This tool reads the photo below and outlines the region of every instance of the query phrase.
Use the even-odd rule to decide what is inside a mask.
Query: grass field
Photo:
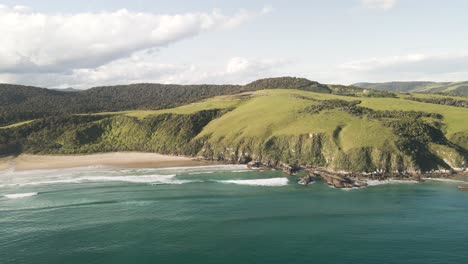
[[[91,114],[94,115],[124,115],[141,119],[152,116],[156,116],[162,114],[168,113],[179,114],[189,114],[204,110],[234,108],[245,102],[245,99],[240,99],[239,95],[235,96],[220,96],[194,103],[185,105],[179,107],[166,109],[156,110],[134,110],[130,111],[108,112],[103,112]]]
[[[301,110],[310,105],[318,102],[302,98],[306,97],[317,100],[341,99],[346,100],[357,100],[351,97],[301,91],[281,90],[266,90],[257,92],[257,96],[230,112],[208,124],[199,136],[211,135],[213,142],[221,140],[234,143],[247,138],[261,138],[266,139],[272,136],[294,135],[324,133],[332,134],[337,128],[341,129],[339,140],[344,150],[357,147],[374,146],[381,146],[393,135],[390,130],[377,121],[356,117],[342,111],[327,111],[316,114],[305,113]],[[358,98],[363,101],[368,98]]]

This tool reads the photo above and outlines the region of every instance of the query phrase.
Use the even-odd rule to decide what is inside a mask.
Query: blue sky
[[[5,37],[0,48],[0,82],[17,83],[49,87],[68,87],[87,88],[93,86],[140,82],[185,83],[245,83],[261,78],[286,75],[304,77],[321,82],[349,84],[364,81],[422,80],[443,81],[455,81],[468,80],[468,38],[466,34],[468,2],[460,0],[443,1],[429,0],[357,0],[323,1],[194,1],[105,0],[95,1],[86,0],[74,1],[42,0],[16,1],[0,0],[0,33]]]

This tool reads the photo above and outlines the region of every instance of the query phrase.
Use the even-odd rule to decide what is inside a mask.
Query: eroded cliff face
[[[380,148],[370,147],[354,148],[346,151],[340,148],[333,139],[332,135],[322,134],[273,137],[263,142],[256,139],[246,139],[236,144],[227,144],[222,141],[210,142],[209,137],[198,140],[204,145],[197,155],[207,159],[227,161],[233,163],[243,163],[251,161],[255,161],[267,166],[278,166],[285,164],[326,168],[333,171],[362,172],[397,173],[414,173],[438,170],[447,170],[466,167],[467,156],[447,146],[434,144],[434,148],[443,149],[444,151],[427,152],[424,157],[412,157],[404,154],[395,146],[395,142],[389,142]]]

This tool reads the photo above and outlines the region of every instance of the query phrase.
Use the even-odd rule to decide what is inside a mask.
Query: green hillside
[[[216,96],[230,95],[267,89],[296,89],[321,93],[341,94],[359,96],[379,96],[394,97],[394,93],[361,89],[356,87],[340,86],[331,86],[308,80],[304,78],[286,77],[260,79],[246,85],[184,85],[162,84],[147,84],[149,83],[101,87],[97,87],[86,90],[69,92],[69,90],[61,91],[27,86],[4,84],[0,84],[0,127],[44,117],[60,115],[116,111],[141,110],[157,110],[180,106]]]
[[[302,78],[285,77],[258,80],[246,85],[211,85],[207,84],[197,85],[152,84],[148,83],[97,87],[85,90],[72,92],[18,85],[0,84],[0,127],[23,121],[57,115],[87,113],[112,111],[162,109],[186,104],[215,96],[236,94],[242,92],[281,88],[296,89],[326,93],[334,92],[325,85]]]
[[[462,82],[417,82],[397,82],[375,83],[357,83],[353,85],[362,88],[366,88],[384,91],[400,92],[413,93],[445,93],[453,95],[468,95],[468,81]]]
[[[252,160],[275,166],[281,163],[322,167],[329,169],[361,172],[384,171],[388,172],[423,171],[466,167],[468,159],[468,108],[414,101],[409,96],[380,93],[370,94],[358,89],[354,92],[344,92],[345,87],[314,84],[312,89],[288,89],[258,89],[230,95],[217,96],[172,108],[149,110],[135,110],[79,114],[42,118],[26,123],[0,129],[0,149],[4,154],[18,152],[56,154],[66,154],[120,151],[143,151],[192,156],[238,163],[244,163]]]

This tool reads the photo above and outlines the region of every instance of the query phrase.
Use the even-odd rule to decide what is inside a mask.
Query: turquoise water
[[[206,263],[468,263],[468,193],[456,190],[457,183],[431,182],[420,184],[390,184],[346,191],[331,188],[319,183],[306,187],[298,185],[295,178],[286,178],[278,171],[248,171],[242,166],[217,166],[215,167],[156,169],[127,169],[86,168],[69,170],[21,172],[5,172],[0,174],[0,263]],[[31,193],[27,197],[13,199],[15,194]]]

